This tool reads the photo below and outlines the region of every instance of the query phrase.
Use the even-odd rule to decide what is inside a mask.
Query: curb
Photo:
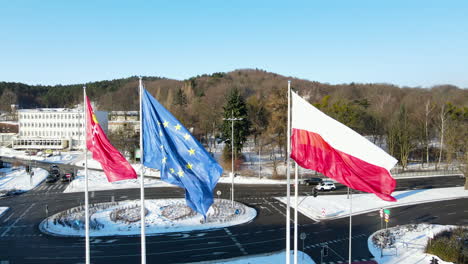
[[[8,209],[4,210],[1,214],[0,212],[0,217],[1,217],[7,213],[10,209],[10,207],[5,207]]]
[[[451,200],[464,199],[468,198],[468,195],[465,196],[448,198],[444,198],[428,200],[423,201],[415,202],[404,203],[392,206],[385,206],[385,208],[393,208],[411,205],[421,204],[434,202],[445,201]],[[340,216],[319,218],[313,217],[299,209],[298,211],[305,216],[306,216],[311,219],[318,222],[325,220],[335,220],[337,219],[349,217],[349,214],[342,215]],[[377,207],[371,209],[362,211],[354,212],[353,211],[352,216],[364,214],[372,212],[374,212],[382,207]],[[273,198],[283,203],[282,201],[278,199],[278,197]]]

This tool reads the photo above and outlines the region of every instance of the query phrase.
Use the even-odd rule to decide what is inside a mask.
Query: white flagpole
[[[348,187],[349,198],[350,202],[350,208],[349,225],[349,260],[348,258],[349,263],[351,263],[351,259],[352,245],[352,190]]]
[[[89,208],[88,185],[88,173],[87,150],[87,110],[86,86],[83,87],[84,107],[83,115],[84,119],[84,142],[85,164],[85,253],[85,260],[86,264],[90,264],[90,249],[89,226]]]
[[[297,264],[298,262],[298,165],[295,161],[295,198],[294,223],[294,264]]]
[[[140,174],[140,184],[141,202],[141,206],[140,204],[141,210],[141,263],[146,264],[146,253],[145,230],[145,207],[144,198],[145,200],[144,193],[144,176],[143,155],[142,132],[143,132],[142,115],[142,92],[143,87],[142,83],[142,79],[140,76],[139,81],[139,101],[140,105],[139,107],[140,129],[140,161],[141,165]]]
[[[286,171],[287,177],[287,199],[286,220],[286,264],[290,264],[290,119],[291,91],[290,85],[291,81],[288,81],[288,110],[287,115],[288,113],[287,120],[287,167]]]

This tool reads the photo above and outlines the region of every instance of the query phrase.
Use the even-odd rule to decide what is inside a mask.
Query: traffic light
[[[313,197],[317,197],[318,193],[317,189],[315,188],[314,187],[313,193]]]
[[[327,245],[326,245],[322,247],[323,252],[323,256],[328,256],[328,250],[329,250]]]

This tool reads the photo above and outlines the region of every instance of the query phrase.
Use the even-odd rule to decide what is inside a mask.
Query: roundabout
[[[195,212],[185,204],[185,199],[176,198],[178,199],[153,199],[145,201],[146,217],[145,215],[146,235],[151,236],[168,233],[201,230],[217,229],[247,223],[253,220],[257,214],[256,210],[241,203],[235,201],[233,207],[230,200],[220,199],[215,199],[213,205],[208,211],[206,219],[201,215]],[[140,221],[140,200],[126,200],[117,202],[98,203],[90,205],[90,236],[94,237],[107,236],[139,236],[141,224]],[[76,236],[81,237],[85,235],[85,227],[84,206],[77,206],[57,213],[43,220],[39,226],[40,231],[46,234],[54,236]]]

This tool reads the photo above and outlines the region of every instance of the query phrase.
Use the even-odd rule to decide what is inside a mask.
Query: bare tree
[[[11,105],[17,103],[17,97],[15,93],[11,90],[9,89],[5,89],[0,97],[0,110],[9,111],[11,111]]]
[[[445,106],[445,104],[442,104],[440,114],[439,116],[440,120],[440,144],[439,149],[440,147],[438,160],[437,167],[439,167],[442,159],[442,154],[444,146],[444,136],[446,128],[447,120],[447,112]]]
[[[425,120],[424,127],[426,151],[426,163],[429,163],[429,128],[428,130],[429,124],[429,118],[430,114],[434,108],[434,106],[431,106],[431,102],[428,99],[425,105]]]

